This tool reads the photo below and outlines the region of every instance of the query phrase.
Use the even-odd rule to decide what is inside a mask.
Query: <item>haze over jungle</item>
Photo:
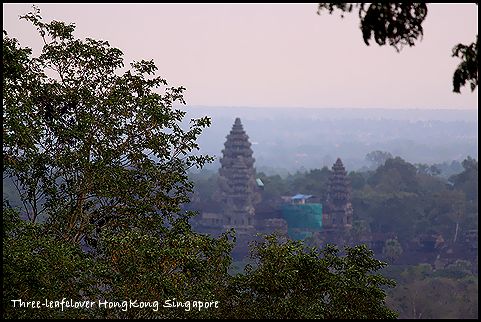
[[[431,164],[456,161],[460,162],[468,155],[474,158],[478,157],[478,131],[477,110],[443,109],[366,109],[353,108],[337,109],[289,108],[222,107],[188,106],[184,108],[187,112],[186,120],[206,115],[212,118],[212,125],[203,132],[198,141],[202,152],[216,156],[216,161],[206,167],[210,169],[217,169],[219,165],[218,160],[227,134],[235,118],[240,117],[249,136],[256,161],[255,166],[260,172],[284,174],[299,170],[331,166],[337,157],[341,157],[348,170],[362,170],[370,165],[365,157],[368,152],[378,150],[390,152],[394,156],[399,156],[409,162]]]

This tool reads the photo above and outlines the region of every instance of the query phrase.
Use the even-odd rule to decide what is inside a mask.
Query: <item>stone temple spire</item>
[[[252,226],[253,224],[255,210],[254,206],[260,201],[260,196],[256,185],[253,153],[249,139],[243,128],[240,118],[236,118],[232,129],[226,138],[223,151],[222,149],[223,156],[220,160],[221,166],[219,170],[219,185],[226,226],[235,227],[243,226],[245,227]]]
[[[326,203],[326,215],[323,219],[323,225],[327,228],[352,228],[352,222],[353,210],[351,202],[351,194],[350,183],[345,169],[340,158],[338,158],[334,165],[333,164],[331,175],[329,179],[328,193]]]

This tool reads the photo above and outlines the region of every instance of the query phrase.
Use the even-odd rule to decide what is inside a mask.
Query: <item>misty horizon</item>
[[[260,108],[248,107],[241,108],[186,106],[186,123],[189,119],[205,116],[211,117],[212,123],[210,127],[205,129],[199,138],[200,152],[216,156],[215,163],[206,165],[206,169],[218,169],[218,159],[224,146],[225,138],[232,126],[236,117],[240,117],[253,148],[256,167],[261,171],[286,173],[304,169],[330,167],[337,157],[341,158],[349,170],[358,170],[369,166],[364,156],[371,151],[380,150],[390,152],[394,157],[398,156],[409,162],[431,164],[455,161],[460,162],[469,155],[477,159],[478,124],[477,119],[477,110],[418,110],[414,113],[409,109],[337,109]]]

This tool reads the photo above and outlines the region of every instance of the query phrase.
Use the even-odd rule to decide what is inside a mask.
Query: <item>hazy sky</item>
[[[367,107],[390,108],[450,108],[477,109],[477,90],[472,93],[468,87],[462,88],[462,94],[452,94],[452,75],[460,60],[451,56],[452,48],[458,43],[471,44],[477,33],[477,8],[475,4],[429,4],[427,17],[424,23],[424,38],[414,47],[406,47],[398,54],[393,47],[380,47],[372,41],[370,47],[364,44],[359,26],[359,20],[355,12],[340,19],[339,14],[331,16],[326,13],[317,16],[317,4],[141,4],[38,4],[44,21],[57,20],[76,23],[76,37],[108,40],[111,45],[123,51],[126,63],[142,59],[154,59],[160,73],[171,85],[187,87],[185,96],[187,105],[225,106],[298,107]],[[7,4],[3,3],[3,28],[9,36],[19,39],[21,45],[31,47],[38,55],[42,42],[33,25],[17,17],[31,11],[31,4]]]

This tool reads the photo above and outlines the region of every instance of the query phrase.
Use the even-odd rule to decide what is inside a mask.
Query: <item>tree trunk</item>
[[[454,239],[453,244],[455,244],[457,239],[459,224],[459,222],[456,222],[456,226]]]

